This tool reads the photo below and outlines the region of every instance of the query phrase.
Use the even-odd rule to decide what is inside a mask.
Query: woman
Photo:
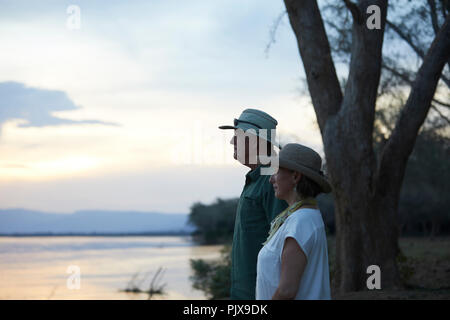
[[[322,164],[321,158],[314,150],[299,144],[288,144],[279,152],[279,171],[269,179],[274,188],[276,197],[285,201],[289,204],[288,208],[277,216],[272,222],[268,238],[258,255],[257,272],[256,299],[330,299],[330,291],[327,244],[324,224],[315,197],[322,192],[330,192],[331,188],[320,169]]]

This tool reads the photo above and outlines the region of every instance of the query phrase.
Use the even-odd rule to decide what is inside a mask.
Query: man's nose
[[[230,141],[230,144],[235,145],[236,143],[236,136],[233,136]]]
[[[274,175],[271,175],[271,176],[269,180],[269,181],[272,185],[274,182]]]

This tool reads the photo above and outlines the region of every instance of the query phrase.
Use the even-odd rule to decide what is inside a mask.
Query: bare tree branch
[[[319,8],[315,0],[304,0],[300,1],[292,0],[284,0],[289,17],[290,23],[296,36],[297,42],[304,67],[313,105],[315,109],[320,130],[323,132],[329,117],[335,115],[340,108],[342,100],[342,94],[339,82],[331,55],[330,47]]]
[[[438,113],[441,118],[445,120],[449,125],[450,123],[450,118],[449,118],[442,113],[435,105],[432,105],[431,108]]]
[[[372,136],[377,90],[379,84],[381,72],[382,49],[384,34],[384,28],[387,12],[387,0],[371,1],[371,4],[376,4],[381,10],[381,18],[382,24],[380,30],[369,30],[365,24],[353,23],[350,69],[346,87],[345,89],[342,112],[356,121],[361,123],[359,130],[356,134],[361,138],[366,140],[367,145],[372,145]],[[369,2],[365,1],[360,4],[359,11],[365,12]],[[365,48],[371,48],[370,52]]]
[[[438,20],[436,6],[435,0],[427,0],[428,4],[430,8],[430,12],[431,20],[434,32],[435,32],[435,36],[437,34],[440,28],[438,24]]]
[[[390,72],[395,76],[396,76],[400,78],[407,83],[411,85],[413,84],[413,80],[412,80],[404,73],[400,72],[396,69],[391,67],[384,63],[383,62],[382,67],[382,68],[389,71]],[[433,97],[432,102],[444,107],[450,108],[450,104],[448,103],[443,102]],[[432,106],[438,113],[440,115],[446,120],[449,119],[439,111],[437,110],[436,106],[432,105]]]
[[[407,83],[411,85],[413,84],[413,80],[412,80],[404,73],[399,72],[398,70],[391,67],[383,63],[382,68],[389,71],[390,72],[395,76],[399,77],[400,78]],[[449,122],[449,118],[443,114],[440,110],[438,110],[437,106],[433,105],[430,107],[432,108],[438,113],[441,118],[448,122]],[[444,107],[450,108],[450,104],[449,103],[445,103],[433,97],[432,102]]]
[[[449,103],[445,103],[441,101],[434,98],[432,101],[440,105],[445,107],[450,108],[450,104]]]
[[[386,23],[388,27],[389,27],[399,35],[403,40],[407,42],[410,47],[414,50],[419,57],[423,59],[425,55],[424,51],[415,44],[410,35],[407,34],[402,31],[400,27],[399,27],[387,19]]]
[[[407,83],[412,84],[413,82],[413,80],[409,78],[407,72],[402,72],[397,69],[390,67],[388,64],[384,63],[383,62],[382,67],[383,69],[387,70],[393,74],[393,75],[398,77]],[[450,79],[447,78],[442,75],[441,74],[441,79],[449,88],[450,86]]]
[[[407,74],[400,72],[398,69],[391,67],[387,64],[383,62],[382,64],[382,68],[392,73],[393,75],[398,77],[404,81],[409,84],[412,84],[413,82],[414,81],[410,79]]]
[[[386,23],[388,27],[389,27],[395,32],[410,46],[419,57],[423,60],[425,56],[425,53],[421,48],[417,46],[410,35],[402,31],[400,27],[399,27],[387,19]],[[450,87],[450,79],[446,77],[442,74],[441,77],[445,84],[449,87]],[[447,62],[450,68],[450,62],[448,59]],[[434,24],[433,27],[434,29]]]
[[[356,4],[349,0],[343,0],[345,4],[345,5],[349,10],[351,13],[355,23],[360,24],[364,23],[363,22],[363,18],[361,12]]]
[[[441,13],[444,19],[444,21],[447,17],[447,11],[450,11],[450,1],[448,0],[440,0],[441,4]]]
[[[378,170],[379,186],[384,185],[389,185],[394,186],[402,181],[405,165],[407,160],[413,149],[417,134],[428,113],[441,74],[444,66],[450,55],[450,16],[448,16],[444,24],[435,38],[424,58],[422,65],[412,86],[408,99],[399,116],[397,123],[382,152]]]
[[[283,12],[279,14],[279,15],[275,21],[274,22],[270,30],[270,40],[268,44],[266,46],[265,51],[266,57],[267,57],[271,47],[276,41],[276,32],[278,29],[279,25],[280,25],[283,18],[286,14],[287,13],[284,9]]]

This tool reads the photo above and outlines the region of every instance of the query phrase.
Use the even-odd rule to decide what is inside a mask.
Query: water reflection
[[[205,299],[203,293],[192,289],[189,277],[191,273],[189,259],[214,259],[220,257],[220,246],[197,246],[187,237],[172,237],[0,237],[0,299],[147,299],[149,295],[120,292],[125,289],[132,276],[138,272],[143,274],[155,272],[162,266],[165,270],[163,282],[167,283],[164,296],[152,298],[173,299]],[[66,272],[69,265],[78,266],[80,271],[80,289],[69,289],[67,285],[68,278],[73,275]],[[143,288],[149,288],[151,276],[142,284]]]

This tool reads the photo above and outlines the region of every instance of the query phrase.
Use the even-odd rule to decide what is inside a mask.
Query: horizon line
[[[189,213],[175,212],[152,211],[135,210],[131,209],[115,210],[117,209],[82,209],[74,210],[70,212],[45,211],[37,209],[32,209],[20,207],[14,207],[10,208],[0,208],[0,213],[1,211],[5,211],[12,210],[10,211],[18,210],[31,211],[39,213],[48,214],[63,214],[65,215],[74,214],[78,212],[90,211],[105,212],[124,212],[143,213],[166,214],[170,214],[189,215]]]

